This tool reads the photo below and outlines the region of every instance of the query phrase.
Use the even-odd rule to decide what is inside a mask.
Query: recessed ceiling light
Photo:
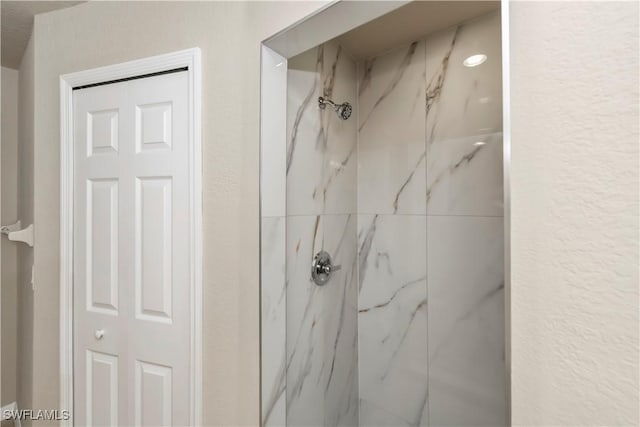
[[[487,57],[486,55],[482,54],[478,54],[467,57],[463,62],[463,65],[467,67],[474,67],[480,65],[486,61]]]
[[[477,141],[479,142],[476,142],[475,141],[474,146],[482,146],[486,144],[486,143],[482,141]]]

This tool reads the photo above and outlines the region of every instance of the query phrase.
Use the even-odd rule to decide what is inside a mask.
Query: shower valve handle
[[[341,265],[325,265],[323,268],[325,273],[327,274],[331,274],[332,272],[340,270],[342,268]]]
[[[327,283],[330,279],[333,273],[334,272],[341,269],[341,265],[333,265],[331,257],[328,252],[324,251],[319,251],[315,256],[313,260],[312,265],[311,278],[317,285],[321,286]]]
[[[330,265],[326,265],[324,268],[324,269],[327,274],[333,273],[332,272],[340,270],[342,268],[341,265],[333,265],[335,266]]]

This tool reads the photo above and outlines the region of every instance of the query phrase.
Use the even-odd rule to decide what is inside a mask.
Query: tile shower
[[[262,216],[262,419],[264,426],[419,426],[504,425],[506,421],[504,314],[501,63],[499,13],[491,13],[366,60],[355,59],[334,40],[288,60],[287,76],[286,213]],[[320,250],[326,250],[341,267],[323,287],[310,280],[311,261]],[[343,121],[329,108],[322,110],[317,106],[319,96],[353,104],[353,116]],[[486,62],[476,67],[465,67],[462,61],[478,52],[486,54]]]

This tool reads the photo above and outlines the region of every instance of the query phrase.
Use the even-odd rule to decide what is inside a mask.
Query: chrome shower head
[[[323,97],[318,98],[319,109],[325,109],[327,104],[332,106],[340,119],[345,120],[349,119],[352,113],[353,108],[350,103],[346,102],[341,104],[337,104],[331,100]]]
[[[342,103],[344,104],[339,105],[336,111],[339,117],[343,120],[348,120],[352,113],[352,107],[350,103],[346,102]]]

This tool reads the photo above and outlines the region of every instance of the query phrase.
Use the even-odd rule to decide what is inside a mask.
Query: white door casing
[[[73,168],[70,174],[63,173],[63,183],[72,184],[63,200],[63,221],[71,235],[62,248],[61,308],[62,344],[62,409],[73,409],[73,423],[77,425],[199,425],[201,409],[201,220],[199,118],[199,98],[195,94],[197,80],[194,75],[197,50],[191,50],[149,59],[157,64],[159,58],[191,58],[187,70],[73,90],[66,136],[73,142],[62,155]],[[143,60],[111,67],[116,79],[118,67],[130,71],[133,63],[144,73]],[[84,77],[98,78],[100,70],[90,70]],[[69,251],[73,255],[70,272],[68,261]]]

